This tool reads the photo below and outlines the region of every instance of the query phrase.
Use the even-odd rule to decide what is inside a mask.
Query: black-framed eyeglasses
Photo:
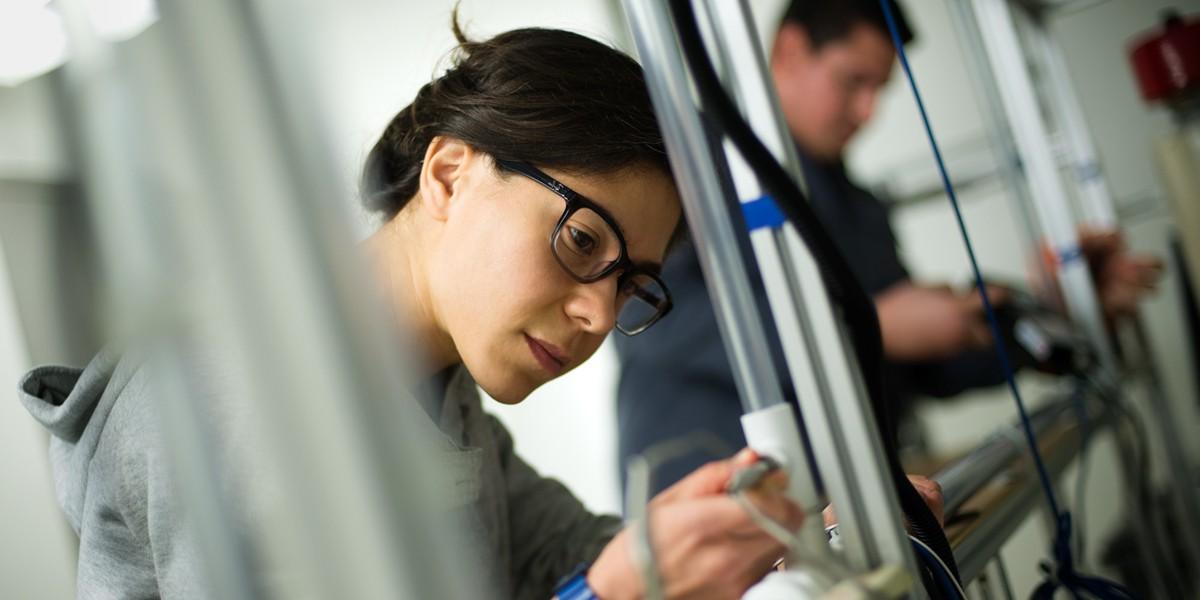
[[[619,271],[616,328],[625,335],[632,336],[644,331],[664,316],[672,307],[671,297],[665,284],[655,272],[633,263],[627,253],[625,239],[615,221],[605,209],[528,163],[496,159],[501,168],[530,178],[553,192],[566,202],[566,206],[550,236],[551,251],[560,265],[573,279],[582,283],[593,283]]]

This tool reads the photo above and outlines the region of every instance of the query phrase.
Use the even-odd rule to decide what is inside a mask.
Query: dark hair
[[[856,25],[865,24],[873,27],[890,40],[890,35],[885,16],[879,0],[792,0],[782,17],[781,24],[793,23],[804,27],[809,37],[813,49],[819,49],[827,43],[843,39],[848,35]],[[910,27],[902,9],[897,0],[888,0],[902,41],[906,45],[914,39],[915,35]]]
[[[454,17],[452,27],[458,42],[449,71],[420,88],[413,102],[396,114],[366,158],[361,180],[363,207],[388,219],[396,215],[417,192],[419,175],[428,145],[435,136],[450,136],[498,159],[521,161],[581,174],[607,174],[635,165],[649,165],[670,175],[664,146],[640,66],[630,57],[602,43],[571,32],[530,27],[502,33],[484,42],[467,41]]]

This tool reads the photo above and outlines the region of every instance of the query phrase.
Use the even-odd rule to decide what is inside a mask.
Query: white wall
[[[52,89],[47,78],[43,77],[12,87],[0,87],[0,178],[12,178],[50,180],[61,176],[64,172],[65,160],[54,121]]]
[[[16,306],[9,266],[27,258],[0,241],[0,597],[60,599],[74,598],[75,568],[73,535],[60,512],[50,479],[47,436],[16,399],[16,381],[30,365],[30,344]],[[44,77],[15,87],[0,87],[0,179],[52,181],[64,172],[64,158],[54,124],[50,86]],[[17,208],[28,214],[39,212],[44,207],[12,205],[34,201],[24,196],[18,199],[0,196],[0,220]]]
[[[0,597],[11,598],[67,599],[74,596],[75,570],[73,537],[58,507],[50,477],[48,453],[48,437],[16,399],[16,383],[20,375],[31,366],[21,323],[18,316],[7,267],[9,259],[0,243],[0,474],[4,475],[0,483]]]

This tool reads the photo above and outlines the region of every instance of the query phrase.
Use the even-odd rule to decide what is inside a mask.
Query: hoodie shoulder
[[[19,397],[29,413],[57,438],[73,443],[78,441],[87,427],[100,400],[112,382],[119,358],[113,353],[102,351],[84,368],[57,366],[44,366],[33,369],[24,375],[19,382]]]
[[[29,372],[20,382],[20,398],[32,415],[51,432],[50,457],[58,501],[80,540],[77,574],[79,590],[96,597],[150,597],[170,595],[201,596],[193,544],[181,522],[163,453],[148,365],[133,353],[100,352],[85,368],[41,367]]]
[[[122,362],[118,353],[107,349],[100,353],[83,369],[59,366],[45,366],[34,369],[25,375],[19,383],[19,398],[32,416],[51,433],[49,453],[57,497],[70,523],[78,531],[84,516],[84,503],[88,493],[88,473],[114,405],[136,369],[134,365]]]

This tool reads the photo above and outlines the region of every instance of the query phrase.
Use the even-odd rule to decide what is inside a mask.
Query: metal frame
[[[1105,372],[1117,373],[1120,367],[1101,313],[1095,288],[1079,250],[1077,228],[1080,223],[1113,229],[1118,226],[1115,204],[1068,73],[1063,54],[1048,30],[1043,9],[1007,0],[972,0],[968,2],[948,2],[964,32],[964,44],[974,56],[978,79],[984,80],[984,97],[995,116],[989,124],[996,138],[1014,137],[1018,156],[1012,169],[1024,178],[1014,191],[1030,199],[1039,219],[1025,221],[1037,240],[1039,231],[1044,233],[1056,252],[1056,270],[1070,316],[1083,327],[1100,353]],[[1150,408],[1165,446],[1168,467],[1182,480],[1173,485],[1178,515],[1188,530],[1200,529],[1200,494],[1156,372],[1147,372]],[[1158,537],[1138,527],[1139,540],[1149,574],[1160,571],[1148,548],[1162,544]],[[1056,154],[1063,158],[1070,170],[1081,209],[1074,212],[1061,178]],[[1027,64],[1020,34],[1024,34],[1042,75],[1036,86]],[[1185,548],[1189,563],[1200,566],[1200,540],[1186,535]],[[1133,324],[1142,354],[1151,352],[1140,321]],[[1052,130],[1038,103],[1039,86],[1057,128]],[[1126,481],[1134,481],[1133,464],[1122,464]],[[1158,584],[1166,575],[1150,576]]]
[[[832,499],[838,507],[850,562],[859,569],[897,561],[912,569],[907,539],[892,532],[898,515],[896,499],[885,471],[860,376],[811,256],[790,225],[778,230],[755,230],[751,240],[802,410],[806,416],[807,434]],[[728,251],[736,248],[719,177],[712,176],[714,153],[696,108],[664,6],[642,0],[625,0],[659,114],[669,115],[662,124],[682,191],[704,269],[731,353],[749,415],[777,403],[773,388],[770,399],[755,396],[755,374],[763,365],[747,360],[745,331],[760,328],[751,306],[735,306],[748,298],[729,288],[747,283]],[[1027,180],[1027,204],[1057,254],[1056,273],[1070,314],[1088,335],[1108,372],[1118,367],[1088,267],[1080,251],[1076,224],[1049,140],[1050,131],[1037,106],[1035,88],[1026,69],[1008,0],[973,0],[960,11],[963,23],[978,19],[981,51],[1002,84],[994,87],[1015,142],[1001,148],[1015,158],[1006,164],[1010,181]],[[797,161],[763,59],[746,3],[705,0],[713,62],[725,68],[726,85],[763,141],[798,176]],[[1062,122],[1089,221],[1102,225],[1116,222],[1110,197],[1069,87],[1062,78],[1052,89],[1058,109],[1075,112]],[[723,143],[729,177],[742,203],[758,200],[763,190],[731,143]],[[1045,37],[1038,41],[1053,74],[1066,70]],[[1009,512],[1036,501],[1037,495],[1030,490],[1009,507]],[[769,356],[757,352],[757,360],[769,360]],[[1032,230],[1035,220],[1027,216],[1026,222]]]
[[[758,229],[750,234],[797,397],[816,456],[816,462],[838,514],[842,536],[855,542],[846,545],[850,563],[862,569],[887,562],[912,567],[911,546],[906,533],[895,525],[903,520],[867,394],[849,341],[819,274],[821,270],[793,227],[789,224],[781,229]],[[718,64],[729,64],[726,84],[756,133],[799,182],[803,179],[794,143],[786,126],[747,3],[706,0],[709,22],[722,24],[713,33],[711,47]],[[742,204],[758,200],[764,194],[749,167],[727,141],[724,151]]]
[[[871,410],[853,354],[812,257],[791,225],[775,230],[761,229],[751,233],[751,242],[762,276],[807,427],[808,438],[832,502],[837,508],[848,561],[860,571],[883,564],[899,564],[911,573],[918,573]],[[747,412],[743,422],[780,409],[782,397],[745,273],[730,220],[727,192],[717,172],[728,168],[741,203],[757,200],[763,192],[740,156],[726,142],[723,155],[713,146],[697,107],[666,5],[656,0],[625,0],[625,6],[646,74],[706,279]],[[710,48],[716,64],[728,67],[726,84],[761,138],[800,181],[798,163],[762,55],[746,2],[704,2],[710,28]],[[784,449],[792,480],[792,495],[806,507],[818,501],[812,477],[795,441],[775,439],[755,440],[754,427],[747,427],[752,448],[759,442]]]

